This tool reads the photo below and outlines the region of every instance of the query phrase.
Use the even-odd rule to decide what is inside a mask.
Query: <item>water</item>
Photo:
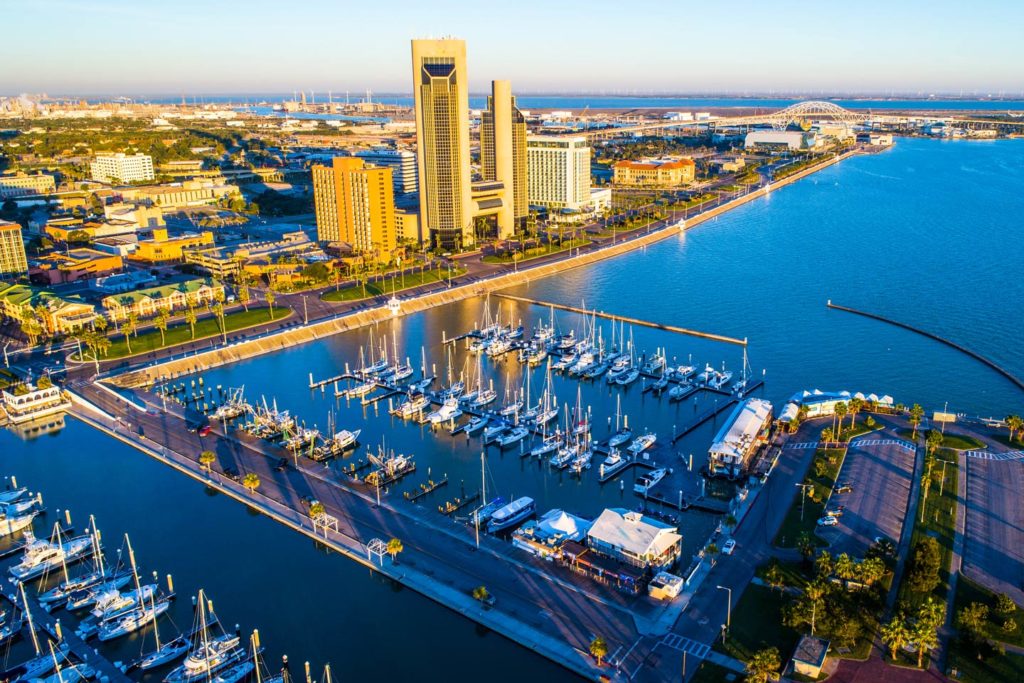
[[[889,393],[902,402],[975,414],[1003,415],[1024,410],[1021,393],[1000,376],[951,349],[901,329],[824,307],[827,300],[887,315],[946,336],[989,357],[1017,375],[1024,376],[1024,352],[1017,331],[1024,312],[1024,249],[1016,219],[1024,208],[1024,141],[952,142],[900,139],[894,148],[878,155],[851,159],[677,237],[610,261],[535,282],[518,290],[530,297],[579,305],[750,339],[750,358],[756,374],[766,369],[765,395],[778,404],[797,390],[814,388]],[[384,663],[392,680],[419,678],[428,661],[456,680],[480,670],[495,680],[568,678],[561,669],[410,592],[383,582],[343,558],[325,554],[308,541],[72,420],[61,434],[24,442],[7,432],[0,433],[5,472],[44,492],[49,508],[72,507],[80,528],[89,512],[97,515],[111,549],[121,531],[130,531],[145,572],[174,573],[179,595],[206,586],[226,621],[260,629],[272,664],[286,651],[295,663],[331,661],[348,679],[366,680]],[[244,385],[250,399],[266,393],[307,421],[324,428],[331,408],[341,426],[364,428],[363,443],[415,453],[421,467],[410,482],[447,472],[453,483],[425,500],[428,507],[459,494],[461,478],[470,492],[478,489],[479,448],[466,440],[391,421],[384,405],[363,409],[308,390],[308,371],[319,377],[356,362],[370,331],[360,330],[206,374],[207,384]],[[634,505],[636,499],[613,486],[598,488],[594,469],[580,481],[519,459],[516,448],[501,455],[491,449],[489,484],[504,495],[532,495],[542,510],[556,505],[587,516],[610,504]],[[421,343],[441,373],[447,361],[437,340],[475,326],[484,302],[472,300],[394,321],[394,336],[416,367]],[[636,327],[634,345],[650,350],[663,345],[678,362],[710,363],[740,370],[740,348]],[[638,384],[624,393],[622,405],[635,431],[649,426],[663,436],[695,413],[692,404],[673,406],[640,393]],[[699,462],[716,426],[710,423],[654,457],[672,459],[677,470],[691,451]],[[583,390],[583,401],[593,406],[597,435],[604,435],[618,395],[603,384]],[[518,362],[483,363],[501,395],[505,382],[520,387]],[[681,524],[689,550],[715,520],[690,510]],[[530,326],[548,312],[505,302],[501,311]],[[576,381],[555,379],[559,403],[575,403]],[[186,629],[191,619],[187,598],[174,607],[176,624]],[[138,652],[137,640],[118,646],[119,657]],[[391,323],[376,329],[374,341],[391,337]],[[558,315],[562,328],[578,323],[577,316]],[[460,349],[452,360],[458,373],[467,355]],[[531,386],[536,397],[543,379],[537,372]]]

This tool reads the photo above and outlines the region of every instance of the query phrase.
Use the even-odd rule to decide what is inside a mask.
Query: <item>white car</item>
[[[834,516],[829,515],[821,518],[817,521],[817,525],[825,527],[837,526],[839,522],[838,518]]]
[[[728,539],[724,544],[722,548],[722,555],[731,555],[736,547],[736,543],[735,539]]]

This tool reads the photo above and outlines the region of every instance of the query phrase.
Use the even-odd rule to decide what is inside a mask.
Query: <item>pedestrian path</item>
[[[812,442],[790,442],[785,444],[784,447],[786,449],[799,450],[817,448],[820,442],[814,441]]]
[[[916,451],[916,446],[915,445],[900,439],[860,439],[853,442],[857,447],[868,446],[896,446],[911,451]]]
[[[746,667],[741,661],[727,655],[712,650],[710,646],[676,634],[672,633],[663,637],[658,644],[683,653],[688,656],[695,657],[700,660],[704,660],[738,673],[745,673]]]
[[[1002,461],[1011,461],[1024,459],[1024,451],[1019,451],[999,452],[999,453],[987,451],[968,451],[963,454],[967,457],[985,460]]]

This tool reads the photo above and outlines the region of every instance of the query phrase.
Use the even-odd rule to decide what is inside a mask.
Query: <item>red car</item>
[[[198,435],[202,437],[209,435],[212,431],[212,425],[205,425],[198,430]]]

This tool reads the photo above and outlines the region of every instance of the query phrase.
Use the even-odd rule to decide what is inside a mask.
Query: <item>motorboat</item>
[[[689,388],[687,385],[679,384],[674,386],[669,390],[668,394],[670,401],[677,401],[682,400]]]
[[[634,485],[634,492],[641,494],[646,496],[656,484],[660,482],[667,474],[667,470],[663,468],[657,468],[639,476]]]
[[[569,353],[564,355],[558,360],[551,364],[551,369],[556,372],[560,372],[568,369],[575,361],[576,357],[574,353]]]
[[[625,465],[628,461],[623,458],[620,451],[614,447],[601,464],[601,470],[602,476],[606,475],[616,470]]]
[[[696,372],[696,368],[691,365],[681,365],[669,370],[668,374],[681,381],[688,380]]]
[[[483,440],[484,444],[487,444],[498,439],[503,434],[510,429],[510,425],[504,420],[499,420],[485,427],[483,434]]]
[[[481,524],[485,524],[490,520],[494,513],[506,506],[506,501],[500,496],[494,498],[488,503],[479,508],[474,514],[473,519],[477,521]]]
[[[636,438],[627,449],[630,454],[634,455],[638,455],[653,446],[656,441],[656,434],[648,432]]]
[[[140,593],[142,602],[148,602],[156,595],[157,589],[156,584],[147,584],[122,593],[119,589],[111,589],[97,596],[91,614],[99,620],[104,621],[120,615],[140,605]]]
[[[575,450],[567,445],[559,448],[555,454],[550,459],[550,465],[558,469],[565,469],[572,461],[575,455]]]
[[[526,356],[527,365],[534,366],[540,365],[549,355],[547,350],[543,346],[529,351]]]
[[[630,368],[618,376],[616,378],[615,382],[619,385],[626,386],[636,381],[640,375],[640,371],[635,368]]]
[[[72,592],[67,596],[66,609],[73,611],[93,606],[96,602],[97,598],[111,591],[116,591],[128,584],[131,578],[131,572],[122,572],[90,587],[84,587]]]
[[[651,389],[656,392],[660,393],[667,388],[669,383],[669,379],[667,375],[662,375],[651,385]]]
[[[470,435],[475,434],[485,429],[489,422],[489,418],[486,416],[475,416],[467,423],[463,431]]]
[[[495,511],[488,523],[488,532],[495,533],[516,526],[535,514],[535,503],[533,499],[528,497],[522,497]]]
[[[660,352],[658,352],[643,364],[643,372],[647,374],[656,374],[664,368],[666,367],[666,357]]]
[[[452,396],[446,399],[442,405],[435,411],[429,414],[428,419],[433,424],[440,424],[458,418],[462,413],[457,397]]]
[[[341,430],[334,435],[332,439],[332,447],[337,451],[342,451],[356,446],[362,430]]]
[[[344,395],[349,398],[363,397],[375,390],[377,386],[376,382],[372,381],[367,381],[353,386],[344,391]]]
[[[232,634],[226,634],[213,638],[204,638],[202,642],[188,654],[184,662],[169,673],[164,679],[164,683],[194,683],[212,676],[241,660],[247,656],[245,650],[239,647],[240,638]]]
[[[0,518],[0,537],[11,535],[30,527],[34,519],[40,513],[37,511],[31,511],[24,514],[12,516],[5,514]]]
[[[506,433],[498,437],[497,442],[501,448],[505,448],[521,441],[529,435],[529,430],[525,427],[520,426],[511,429]]]
[[[170,605],[170,600],[164,599],[155,602],[154,606],[144,605],[140,606],[118,617],[105,621],[100,626],[97,634],[100,641],[108,641],[134,632],[144,627],[166,612]]]
[[[92,538],[86,534],[66,541],[62,543],[54,543],[44,540],[32,540],[27,543],[23,557],[18,563],[10,568],[9,572],[15,580],[23,582],[37,577],[50,570],[83,557],[93,546]]]
[[[491,357],[496,357],[502,355],[511,349],[512,343],[508,338],[497,338],[486,348],[485,353]]]
[[[605,377],[608,384],[616,383],[620,377],[626,373],[630,368],[632,363],[631,359],[627,354],[616,359],[611,365]]]

